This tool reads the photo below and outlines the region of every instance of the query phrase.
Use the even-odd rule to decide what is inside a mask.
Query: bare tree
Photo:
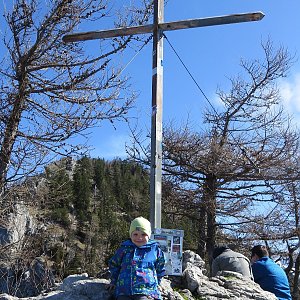
[[[277,201],[273,203],[272,210],[267,216],[257,209],[255,213],[252,212],[253,219],[256,220],[256,225],[248,224],[242,228],[239,226],[236,227],[236,231],[242,233],[245,241],[253,242],[254,241],[267,244],[274,259],[282,264],[290,280],[291,289],[293,300],[298,300],[299,298],[300,255],[300,243],[299,220],[300,215],[299,202],[299,180],[292,180],[286,184],[282,184],[281,201]],[[295,156],[293,160],[295,169],[299,170],[299,156]]]
[[[287,227],[285,222],[284,225],[284,231],[286,234],[284,240],[286,242],[289,261],[286,271],[288,273],[294,273],[291,279],[292,283],[291,286],[292,290],[292,294],[293,300],[300,300],[300,288],[299,284],[300,280],[300,232],[299,228],[300,214],[300,199],[299,181],[289,184],[288,188],[290,195],[291,200],[287,204],[287,208],[288,218],[286,217],[289,221]]]
[[[127,77],[120,76],[121,69],[113,64],[113,56],[124,49],[133,38],[129,37],[99,42],[99,48],[87,50],[85,43],[68,44],[62,43],[62,36],[78,29],[82,22],[91,26],[101,26],[101,21],[107,19],[111,15],[115,15],[115,26],[142,24],[147,21],[152,7],[146,0],[138,1],[138,6],[130,7],[125,19],[120,18],[113,10],[112,2],[104,0],[65,0],[55,1],[33,0],[15,0],[9,9],[5,10],[4,17],[7,25],[2,44],[7,51],[1,60],[0,71],[0,132],[0,188],[2,192],[5,184],[33,172],[56,155],[67,155],[81,152],[85,145],[72,144],[69,138],[80,135],[85,136],[87,129],[100,125],[99,121],[107,120],[112,121],[124,118],[133,104],[135,92],[131,90]]]
[[[264,60],[245,61],[241,62],[242,69],[246,72],[247,79],[241,76],[231,80],[232,86],[229,92],[217,91],[221,104],[218,111],[214,107],[206,111],[202,132],[195,132],[188,124],[182,128],[177,128],[172,125],[164,127],[163,156],[164,179],[173,182],[177,195],[172,201],[184,201],[184,207],[181,211],[183,215],[189,215],[195,218],[197,212],[198,232],[198,251],[200,255],[211,254],[217,239],[217,228],[234,230],[236,224],[242,223],[256,222],[249,213],[253,207],[254,203],[265,202],[275,203],[281,201],[280,191],[282,182],[292,178],[298,178],[298,171],[289,167],[289,163],[298,150],[298,133],[293,131],[289,120],[280,104],[280,95],[276,83],[278,79],[285,77],[293,61],[293,57],[282,47],[274,50],[272,42],[268,41],[262,45],[264,56]],[[147,149],[143,149],[136,137],[137,144],[132,148],[128,150],[131,156],[138,160],[143,160],[148,163],[140,153],[148,154]],[[179,192],[183,197],[177,197]],[[169,206],[164,204],[163,208]]]

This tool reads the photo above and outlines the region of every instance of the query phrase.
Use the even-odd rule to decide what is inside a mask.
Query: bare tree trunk
[[[208,259],[209,263],[211,261],[213,249],[214,249],[216,240],[216,179],[215,175],[211,174],[206,177],[206,179],[204,185],[204,190],[203,194],[204,198],[204,202],[206,205],[207,222],[206,243],[206,252]]]
[[[300,255],[299,253],[295,262],[295,272],[293,280],[292,297],[293,300],[298,300],[300,299],[299,294],[299,285],[300,267]]]
[[[206,221],[207,217],[205,204],[203,202],[200,204],[199,223],[199,234],[198,247],[197,251],[200,256],[204,259],[205,255],[206,243],[206,231],[207,223]]]
[[[16,137],[17,132],[20,121],[24,103],[25,99],[24,84],[22,84],[26,82],[25,78],[25,74],[21,74],[21,85],[19,89],[19,96],[15,98],[14,104],[9,118],[7,123],[3,137],[3,141],[0,150],[0,195],[2,194],[5,186],[6,179],[8,167]]]
[[[203,186],[203,198],[202,202],[200,206],[199,231],[198,253],[203,259],[207,258],[210,264],[211,261],[212,253],[215,246],[216,234],[216,188],[215,190],[216,183],[216,177],[212,174],[207,176]]]

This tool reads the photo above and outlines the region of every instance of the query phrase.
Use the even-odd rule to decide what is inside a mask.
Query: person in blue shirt
[[[267,248],[262,245],[257,245],[252,248],[251,253],[252,270],[254,278],[254,281],[260,285],[262,289],[273,293],[280,300],[292,300],[288,279],[286,274],[282,268],[271,259],[269,258],[269,254]]]
[[[138,217],[131,222],[129,233],[130,239],[123,242],[120,247],[109,261],[109,269],[111,276],[110,290],[114,289],[114,293],[117,300],[149,300],[149,298],[157,299],[161,299],[159,285],[165,273],[165,261],[163,253],[157,242],[150,240],[151,232],[151,225],[149,221],[142,217]]]

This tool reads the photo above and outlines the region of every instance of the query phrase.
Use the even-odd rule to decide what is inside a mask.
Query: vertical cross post
[[[151,127],[151,158],[150,181],[150,221],[152,225],[152,228],[161,228],[161,208],[162,176],[162,126],[163,82],[163,31],[159,28],[159,24],[163,23],[164,15],[164,0],[154,1],[153,43],[152,62],[152,104]]]

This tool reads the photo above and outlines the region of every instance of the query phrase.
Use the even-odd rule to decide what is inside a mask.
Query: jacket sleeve
[[[261,280],[264,276],[265,275],[259,263],[253,263],[252,266],[252,272],[254,279],[255,282],[259,284],[260,284]]]
[[[108,263],[109,270],[110,272],[111,284],[116,285],[119,275],[121,268],[122,261],[124,253],[124,248],[120,247],[111,258]]]
[[[158,245],[157,252],[156,270],[158,282],[159,285],[162,279],[165,274],[165,259],[164,254],[160,247]]]

